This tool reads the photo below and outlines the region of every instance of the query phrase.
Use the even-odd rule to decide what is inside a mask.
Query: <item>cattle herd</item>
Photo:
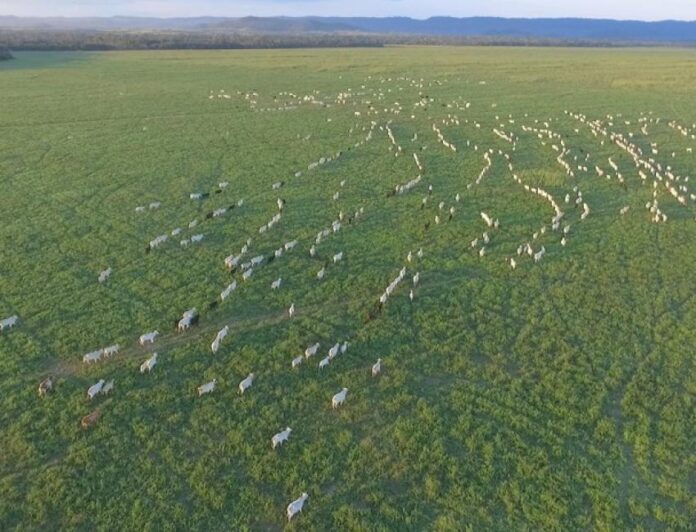
[[[469,248],[482,260],[500,261],[513,271],[537,265],[572,248],[572,226],[583,224],[595,211],[583,190],[591,184],[589,177],[611,181],[621,188],[629,183],[649,189],[650,199],[645,205],[647,221],[662,224],[669,220],[666,209],[689,208],[696,197],[689,189],[689,178],[660,157],[663,150],[648,138],[650,128],[660,124],[660,119],[647,112],[632,121],[615,114],[593,119],[581,113],[566,111],[563,118],[496,117],[491,126],[467,117],[477,104],[460,99],[440,102],[424,92],[442,83],[403,78],[368,79],[358,90],[348,89],[333,97],[323,96],[317,91],[303,96],[288,92],[275,95],[274,104],[262,105],[260,92],[231,93],[221,89],[207,94],[213,106],[241,100],[254,112],[290,112],[313,106],[328,109],[354,108],[349,136],[361,136],[346,149],[307,163],[306,169],[292,168],[282,180],[274,179],[267,189],[273,195],[265,223],[252,231],[257,234],[247,239],[241,248],[220,258],[220,263],[234,279],[220,287],[219,300],[210,303],[209,310],[221,305],[219,312],[224,313],[224,304],[243,283],[254,283],[256,272],[292,253],[303,253],[316,260],[321,250],[339,231],[359,231],[361,219],[370,216],[370,205],[336,208],[334,218],[312,232],[316,237],[278,241],[271,253],[254,252],[254,238],[270,237],[289,209],[303,207],[290,204],[279,195],[293,184],[293,179],[338,163],[346,153],[383,138],[385,151],[397,158],[409,153],[412,173],[396,183],[385,186],[383,193],[388,197],[382,208],[422,191],[416,215],[423,216],[423,246],[403,250],[403,261],[393,265],[392,275],[376,288],[366,313],[366,322],[377,319],[392,298],[401,296],[416,305],[418,287],[429,279],[427,270],[422,272],[424,256],[428,256],[428,234],[470,209],[465,198],[496,171],[533,202],[538,201],[549,214],[524,239],[506,251],[495,245],[503,226],[509,223],[504,212],[476,211]],[[174,324],[176,332],[162,334],[156,329],[134,336],[134,346],[122,349],[117,343],[82,354],[83,364],[98,364],[123,352],[124,361],[135,355],[141,359],[132,368],[147,376],[160,361],[155,350],[166,338],[186,341],[186,331],[198,324],[202,314],[194,307],[181,311]],[[232,210],[243,211],[243,198],[210,210],[204,220],[195,219],[153,237],[145,245],[146,254],[170,245],[170,237],[180,237],[179,246],[206,245],[205,232],[186,235],[204,224],[207,231],[214,231],[215,219],[224,219]],[[481,164],[478,172],[463,176],[461,189],[436,203],[437,182],[428,170],[429,155],[443,149],[438,156],[471,158]],[[298,371],[313,360],[317,370],[325,371],[350,349],[347,337],[339,337],[326,344],[318,338],[307,338],[304,351],[288,354],[288,371]],[[517,168],[521,142],[534,142],[554,163],[568,185],[541,186],[530,172]],[[445,107],[448,116],[403,139],[399,139],[400,123],[415,123],[416,110],[430,110],[436,107]],[[312,273],[312,282],[320,283],[331,277],[335,268],[350,267],[351,254],[333,249]],[[573,136],[567,132],[569,122],[577,136],[583,127],[599,146],[612,146],[617,153],[609,158],[593,157],[590,151],[573,146]],[[210,190],[182,193],[183,201],[203,202],[226,198],[229,182],[224,180]],[[102,377],[85,391],[88,402],[114,391],[115,380]],[[231,322],[211,335],[211,351],[214,356],[235,330]],[[416,88],[419,96],[409,105],[397,102],[385,103],[391,93],[406,87]],[[326,390],[332,409],[349,408],[348,387],[337,390]],[[335,190],[326,190],[326,203],[333,209],[353,183],[346,177]],[[306,492],[286,506],[288,521],[301,512],[309,497]],[[250,373],[238,383],[238,394],[253,393],[254,383],[265,375]],[[289,441],[292,431],[289,426],[270,436],[272,449],[278,449]],[[382,373],[386,353],[378,353],[365,371],[377,379]],[[118,271],[109,266],[97,274],[99,284],[118,283]],[[215,378],[201,383],[192,395],[198,397],[213,393],[219,381]],[[81,426],[88,429],[98,423],[103,411],[98,408],[81,419]],[[16,314],[0,320],[0,332],[4,334],[22,322]],[[44,378],[38,387],[40,397],[55,392],[55,377]],[[694,130],[671,120],[667,126],[687,138],[694,139]],[[279,276],[270,284],[269,292],[286,290],[286,276]],[[160,201],[134,207],[139,216],[160,208]],[[291,319],[304,311],[301,305],[290,304],[283,319]],[[465,137],[471,131],[480,139],[486,132],[489,146]],[[633,215],[627,204],[618,211],[618,216]]]

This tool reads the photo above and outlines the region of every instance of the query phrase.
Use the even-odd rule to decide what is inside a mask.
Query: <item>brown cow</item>
[[[100,416],[100,410],[95,410],[95,411],[83,417],[81,421],[81,425],[84,430],[96,424]]]

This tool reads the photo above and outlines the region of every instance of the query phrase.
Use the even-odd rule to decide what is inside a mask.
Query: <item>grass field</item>
[[[83,54],[22,54],[0,66],[0,318],[19,315],[19,324],[0,333],[0,529],[105,529],[349,530],[692,529],[696,520],[696,276],[696,214],[689,175],[694,175],[696,61],[692,51],[489,48],[390,48],[343,50],[142,52]],[[251,239],[241,263],[297,239],[297,247],[255,269],[250,280],[224,268],[224,258],[237,253]],[[119,354],[87,366],[82,355],[113,343],[121,346]],[[302,513],[288,526],[284,508],[304,491],[310,495]],[[177,333],[172,323],[193,306],[201,320],[187,332]],[[87,399],[86,390],[101,378],[116,382],[110,395]],[[349,349],[320,371],[318,364],[332,345],[348,340]],[[380,311],[378,298],[404,266],[407,274]],[[318,234],[343,212],[342,226],[309,251]],[[295,369],[290,362],[315,341],[320,352]],[[293,433],[281,449],[271,450],[271,437],[289,425]],[[183,231],[146,254],[147,242],[176,228]],[[137,337],[155,329],[162,334],[152,347],[139,347]],[[349,388],[346,404],[333,411],[330,398],[343,387]],[[225,324],[231,331],[215,355],[209,345]],[[38,398],[38,383],[53,374],[54,393]],[[279,222],[260,234],[259,228],[278,213],[277,198],[286,200]],[[150,375],[137,371],[153,350],[160,355]],[[95,426],[83,430],[79,420],[96,409],[102,415]],[[252,371],[257,378],[243,396],[236,387]],[[213,393],[198,398],[196,388],[216,378]],[[527,242],[540,256],[538,262],[516,250]],[[234,279],[239,287],[223,302],[218,295]],[[486,227],[481,211],[500,221],[499,229]],[[423,178],[404,193],[391,193],[421,174]],[[206,219],[207,212],[234,205],[223,216]],[[382,373],[373,379],[369,368],[381,357]],[[554,203],[565,213],[553,231]],[[96,278],[109,266],[114,272],[104,284]],[[179,245],[194,234],[204,234],[202,242]],[[191,200],[195,192],[211,192],[207,199]],[[416,271],[421,280],[408,298]]]

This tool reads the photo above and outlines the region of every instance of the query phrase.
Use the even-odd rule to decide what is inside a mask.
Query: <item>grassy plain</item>
[[[696,276],[696,213],[659,188],[658,200],[669,221],[653,224],[644,204],[652,199],[652,178],[643,183],[629,154],[563,112],[583,113],[638,145],[680,177],[696,174],[695,140],[668,126],[672,120],[694,132],[696,64],[692,51],[409,47],[357,50],[128,52],[89,54],[19,54],[0,68],[0,318],[19,314],[20,325],[0,335],[0,529],[279,529],[286,526],[285,506],[306,490],[310,500],[290,528],[317,530],[689,529],[696,520]],[[207,306],[232,279],[222,260],[242,247],[252,237],[250,258],[298,238],[298,248],[266,265],[214,310]],[[565,248],[550,227],[550,204],[515,184],[500,151],[510,154],[520,177],[557,198],[572,228]],[[570,178],[556,159],[559,154],[521,126],[543,127],[545,122],[566,141],[568,162],[590,166]],[[317,357],[293,371],[289,362],[317,340],[323,356],[334,342],[348,338],[349,351],[320,372]],[[140,333],[161,330],[160,362],[150,376],[137,372],[148,351],[135,345]],[[203,242],[182,249],[175,237],[146,255],[146,242],[176,227],[205,234]],[[362,206],[365,215],[321,243],[314,259],[307,252],[318,231]],[[382,291],[405,264],[410,273],[375,320],[364,319]],[[482,258],[468,243],[486,230],[479,211],[489,212],[501,222]],[[526,240],[548,252],[538,264],[523,258],[515,271],[504,261]],[[122,353],[87,368],[81,363],[82,354],[112,343],[122,344]],[[200,325],[178,336],[171,322],[190,306],[201,310]],[[425,166],[423,181],[407,193],[387,198],[388,190],[415,177],[414,151]],[[100,378],[116,380],[112,395],[87,401],[85,390]],[[577,185],[592,211],[586,220],[562,198]],[[262,235],[257,231],[276,211],[276,197],[287,201],[281,222]],[[479,185],[467,188],[483,168],[483,150],[494,149],[492,168]],[[271,451],[270,437],[288,425],[293,435],[280,451]],[[56,375],[55,394],[39,399],[35,387],[49,374]],[[347,257],[318,282],[314,274],[341,249]],[[90,431],[79,428],[80,418],[99,407],[103,417]],[[189,200],[189,192],[213,191],[222,180],[231,186],[201,202]],[[209,343],[225,323],[232,331],[215,356]],[[329,399],[344,386],[350,388],[346,405],[332,412]],[[244,205],[209,221],[204,214],[244,198]],[[491,130],[502,125],[519,138],[514,150]],[[238,382],[253,370],[258,380],[242,398]],[[216,377],[215,393],[197,398],[195,387]],[[384,128],[388,122],[404,154],[396,158]],[[421,271],[413,303],[408,301],[408,278]],[[437,142],[433,123],[457,149],[456,153]],[[308,164],[340,152],[339,158],[309,171]],[[160,200],[161,208],[137,214],[134,207]],[[425,257],[407,265],[406,254],[423,247]],[[369,376],[376,358],[384,359],[381,378]],[[102,286],[96,276],[109,265],[115,272]],[[438,202],[457,208],[450,222]],[[608,165],[609,157],[619,166],[624,186]],[[420,205],[430,183],[434,190],[425,210]],[[285,311],[293,301],[299,313],[289,320]],[[278,276],[285,281],[280,291],[269,290]],[[545,223],[548,230],[535,241],[531,235]],[[202,221],[194,231],[185,228],[193,218]],[[615,178],[598,177],[596,164]]]

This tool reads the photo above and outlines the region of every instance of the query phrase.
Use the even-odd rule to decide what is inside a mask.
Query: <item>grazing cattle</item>
[[[339,252],[333,256],[333,263],[335,264],[339,262],[343,259],[343,252]]]
[[[102,350],[103,356],[108,357],[118,353],[120,348],[121,347],[117,344],[103,348]]]
[[[373,377],[375,377],[379,375],[381,371],[381,363],[382,359],[378,358],[377,362],[372,366],[371,372]]]
[[[332,398],[332,408],[335,409],[340,406],[345,402],[347,394],[348,389],[347,388],[343,388],[340,392],[336,393]]]
[[[243,280],[246,281],[253,275],[253,269],[249,269],[245,271],[242,276]]]
[[[409,298],[412,303],[414,299],[414,291],[411,289],[409,293]]]
[[[140,373],[143,374],[146,370],[149,374],[157,363],[158,354],[155,352],[152,356],[143,362],[140,367]]]
[[[197,388],[198,395],[201,396],[205,394],[211,393],[214,389],[216,385],[216,379],[213,379],[213,380],[207,383],[202,385]]]
[[[294,303],[292,303],[288,310],[288,314],[291,319],[294,316],[295,312],[295,307]]]
[[[535,263],[539,262],[544,255],[545,253],[545,248],[542,246],[541,250],[538,252],[534,254],[534,261]]]
[[[277,200],[277,204],[279,211],[282,211],[285,203],[285,200],[278,198]]]
[[[413,283],[413,286],[417,286],[419,282],[420,276],[419,272],[416,272],[416,274],[414,274],[412,279]]]
[[[316,256],[316,249],[315,245],[311,245],[309,253],[310,253],[310,257],[312,257],[312,258]]]
[[[308,347],[305,351],[305,357],[308,358],[315,355],[320,346],[320,342],[319,344],[318,342]]]
[[[279,278],[272,282],[271,287],[273,289],[279,289],[281,285],[283,279]]]
[[[99,361],[103,355],[104,354],[102,349],[85,354],[83,357],[83,363],[93,363]]]
[[[139,337],[139,343],[142,347],[143,346],[147,343],[151,344],[155,342],[160,333],[157,331],[152,331],[154,332],[146,333],[144,334]]]
[[[514,270],[516,269],[516,264],[517,266],[515,259],[511,257],[509,260],[510,267]]]
[[[211,349],[213,353],[216,353],[219,349],[221,341],[226,337],[229,331],[229,326],[226,326],[218,332],[214,340],[211,345]]]
[[[412,262],[413,256],[412,252],[410,250],[407,255],[407,260],[409,263]]]
[[[291,427],[286,427],[286,429],[276,434],[272,438],[272,448],[275,449],[280,446],[286,441],[288,441],[290,435],[292,431]]]
[[[90,400],[94,398],[96,395],[100,393],[105,382],[104,379],[100,379],[98,382],[88,388],[87,395]]]
[[[254,373],[250,373],[247,377],[240,382],[238,387],[239,389],[240,394],[244,394],[244,393],[248,388],[252,386],[255,377]]]
[[[328,354],[328,358],[331,359],[335,358],[339,353],[340,347],[340,343],[336,343],[334,346],[329,349]]]
[[[111,380],[105,384],[104,385],[101,390],[101,394],[107,395],[113,390],[114,386],[114,380]]]
[[[295,357],[292,361],[292,368],[293,368],[297,367],[303,363],[304,359],[304,357],[300,355],[301,356]]]
[[[0,332],[5,330],[6,329],[12,328],[15,326],[19,319],[17,315],[14,315],[7,318],[0,320]]]
[[[194,325],[198,322],[199,316],[196,309],[194,308],[184,312],[182,318],[178,322],[177,327],[177,331],[182,332],[186,330],[192,325]]]
[[[322,280],[325,274],[325,268],[323,267],[318,271],[316,275],[317,279]]]
[[[190,239],[192,243],[196,243],[202,241],[204,237],[204,235],[202,234],[198,234],[191,236],[191,239]]]
[[[234,281],[224,289],[220,294],[220,299],[224,301],[231,293],[233,291],[236,289],[237,285],[236,281]]]
[[[100,410],[95,410],[95,411],[85,416],[81,420],[81,426],[84,430],[96,424],[100,416]]]
[[[39,384],[38,391],[39,396],[42,397],[46,395],[53,390],[53,377],[48,377]]]
[[[322,369],[328,366],[330,362],[331,358],[328,356],[321,360],[319,364],[319,368]]]
[[[103,283],[107,281],[111,275],[113,270],[110,267],[100,272],[98,279],[99,283]]]
[[[301,497],[291,502],[288,506],[286,511],[289,522],[296,514],[301,512],[303,508],[305,502],[308,498],[308,493],[302,493]]]

